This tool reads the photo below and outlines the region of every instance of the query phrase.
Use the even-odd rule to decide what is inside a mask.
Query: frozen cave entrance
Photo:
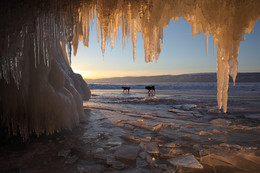
[[[161,43],[163,39],[163,30],[170,20],[176,21],[181,17],[191,24],[193,36],[204,32],[207,52],[208,38],[211,34],[217,47],[217,80],[218,89],[217,98],[219,108],[226,112],[227,108],[229,75],[235,83],[237,72],[240,41],[244,40],[244,35],[251,32],[260,16],[260,2],[256,0],[244,1],[235,0],[226,2],[225,0],[204,0],[196,1],[182,0],[155,0],[151,1],[115,0],[111,1],[101,0],[89,1],[83,0],[75,1],[49,0],[33,1],[11,1],[3,0],[1,4],[1,25],[0,80],[0,120],[1,126],[8,128],[10,133],[15,135],[19,132],[26,140],[31,132],[39,135],[44,133],[49,134],[65,129],[69,129],[78,124],[79,120],[83,115],[82,100],[90,99],[90,89],[80,75],[74,73],[70,67],[72,49],[75,56],[79,41],[82,41],[86,47],[89,43],[89,31],[96,17],[98,39],[100,33],[101,49],[104,54],[106,44],[110,42],[113,49],[115,39],[122,35],[123,47],[131,36],[133,47],[133,59],[135,55],[137,32],[141,33],[144,39],[145,57],[146,62],[157,60],[161,51]]]

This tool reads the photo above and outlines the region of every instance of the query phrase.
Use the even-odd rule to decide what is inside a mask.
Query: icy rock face
[[[163,30],[169,23],[172,18],[176,22],[180,16],[191,24],[193,37],[203,31],[205,35],[206,53],[208,49],[208,37],[212,34],[214,42],[218,47],[217,53],[218,105],[225,112],[227,111],[228,83],[230,74],[235,82],[237,72],[240,40],[244,40],[244,35],[251,32],[260,15],[260,1],[256,0],[241,1],[237,0],[227,2],[223,0],[201,0],[197,1],[183,0],[175,0],[131,1],[117,0],[109,1],[103,0],[87,1],[83,0],[75,1],[49,0],[35,1],[15,1],[15,3],[3,0],[0,11],[1,17],[0,67],[1,91],[1,123],[12,128],[15,134],[17,126],[25,137],[28,131],[35,130],[37,134],[45,132],[50,133],[77,124],[78,118],[82,113],[81,98],[87,99],[91,96],[87,86],[78,75],[74,75],[68,66],[71,62],[71,53],[76,54],[79,41],[82,41],[85,46],[89,46],[89,32],[96,16],[97,37],[101,39],[101,48],[104,55],[106,44],[110,44],[112,49],[116,38],[122,37],[124,47],[131,36],[133,47],[133,58],[136,58],[136,48],[137,32],[141,32],[144,41],[145,57],[145,62],[157,61],[161,50],[161,42],[163,38]]]
[[[34,132],[38,135],[45,133],[50,134],[65,129],[69,129],[75,126],[79,123],[79,118],[84,116],[82,100],[88,100],[90,97],[90,90],[88,86],[79,74],[75,74],[69,66],[70,61],[65,50],[70,51],[71,44],[69,40],[73,36],[70,32],[70,27],[65,27],[65,15],[62,19],[55,16],[55,10],[59,11],[61,15],[65,12],[54,8],[58,6],[57,1],[53,4],[49,6],[50,10],[46,10],[48,5],[40,7],[32,2],[28,3],[20,1],[15,6],[11,3],[6,3],[6,7],[1,5],[1,16],[4,27],[0,34],[2,39],[1,43],[0,66],[0,125],[8,128],[10,133],[15,135],[19,132],[24,139],[28,138],[29,134]]]
[[[8,84],[2,79],[0,83],[1,95],[1,111],[2,109],[1,120],[4,125],[9,126],[9,130],[15,135],[18,127],[20,133],[24,138],[28,137],[29,133],[34,132],[38,135],[43,133],[50,134],[63,129],[71,128],[79,123],[79,117],[84,117],[82,99],[89,99],[90,95],[90,90],[80,75],[74,74],[70,67],[65,62],[63,58],[61,48],[55,51],[54,57],[50,61],[50,66],[39,66],[35,68],[28,59],[24,60],[24,71],[23,72],[28,74],[21,77],[21,82],[18,89],[12,77]]]

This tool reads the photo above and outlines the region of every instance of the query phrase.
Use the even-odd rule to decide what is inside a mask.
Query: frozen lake
[[[113,172],[151,173],[176,173],[180,172],[187,173],[207,173],[212,172],[223,173],[227,172],[234,173],[260,173],[260,83],[239,83],[236,87],[230,86],[228,108],[228,112],[225,114],[218,110],[216,98],[216,83],[185,83],[183,84],[165,84],[155,85],[156,91],[155,96],[149,96],[144,88],[147,84],[139,85],[131,85],[130,93],[122,93],[121,84],[101,84],[92,85],[92,97],[89,101],[84,103],[86,117],[81,120],[79,127],[48,136],[32,137],[26,144],[14,142],[0,147],[0,172],[47,172],[51,170],[55,172],[77,172],[81,173],[90,172],[104,172],[109,173]]]
[[[216,85],[213,83],[186,83],[182,84],[165,84],[156,86],[156,94],[153,96],[148,96],[147,91],[144,89],[145,85],[126,85],[131,87],[130,93],[123,93],[120,84],[116,85],[95,85],[96,89],[92,89],[92,97],[90,101],[85,104],[86,109],[95,114],[89,119],[96,121],[95,119],[108,119],[114,128],[109,129],[103,128],[95,128],[89,131],[92,133],[109,133],[114,134],[107,140],[129,145],[146,145],[154,144],[158,147],[159,153],[155,154],[148,153],[149,157],[154,157],[154,163],[166,164],[170,170],[169,162],[177,166],[168,159],[190,156],[194,156],[203,166],[203,170],[192,168],[184,169],[184,172],[220,172],[236,172],[239,170],[242,172],[258,172],[260,168],[258,155],[260,144],[260,87],[259,83],[240,83],[235,86],[230,86],[229,94],[228,111],[226,115],[217,109],[216,92]],[[170,149],[165,146],[174,145]],[[154,166],[152,161],[149,166]],[[104,147],[101,143],[99,147]],[[190,161],[186,160],[186,164]]]

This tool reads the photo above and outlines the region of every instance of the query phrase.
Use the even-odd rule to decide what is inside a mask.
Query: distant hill
[[[217,78],[216,73],[198,73],[194,74],[190,74],[174,75],[170,75],[150,76],[130,77],[115,77],[111,78],[95,79],[84,79],[89,83],[155,83],[176,82],[216,82]],[[260,72],[258,73],[238,73],[237,77],[236,82],[260,82]],[[230,76],[230,82],[232,82],[232,78]]]

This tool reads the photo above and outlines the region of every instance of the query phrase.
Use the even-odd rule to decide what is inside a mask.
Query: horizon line
[[[190,73],[174,74],[176,75],[172,74],[166,74],[156,75],[138,76],[115,76],[109,77],[93,78],[82,78],[85,80],[99,80],[104,79],[119,78],[127,78],[142,77],[152,77],[167,76],[177,76],[184,75],[199,74],[210,74],[215,73],[215,74],[218,72],[199,72],[197,73]],[[241,73],[260,73],[260,71],[258,72],[238,72],[238,74]]]

